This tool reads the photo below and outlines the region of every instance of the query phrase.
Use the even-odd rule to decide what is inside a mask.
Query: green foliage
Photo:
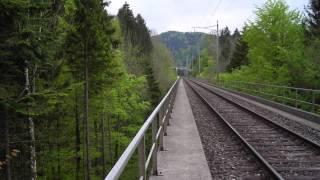
[[[210,55],[207,49],[203,49],[201,53],[201,72],[198,76],[199,78],[204,79],[211,80],[211,81],[216,77],[212,74],[215,72],[216,62],[215,63],[216,59],[211,56]]]
[[[176,77],[175,67],[174,63],[174,59],[169,49],[156,37],[155,36],[152,40],[153,45],[152,60],[152,67],[154,74],[155,78],[159,83],[159,87],[163,95],[166,92],[175,79]]]
[[[319,72],[319,53],[317,49],[320,47],[317,32],[319,23],[316,18],[319,10],[318,1],[312,1],[308,11],[307,26],[303,27],[304,21],[300,13],[296,10],[290,10],[287,4],[281,0],[269,0],[261,7],[257,8],[255,13],[256,17],[254,21],[248,23],[244,29],[244,32],[238,44],[229,68],[230,73],[226,73],[221,76],[225,84],[231,81],[238,80],[236,81],[254,82],[270,84],[277,84],[289,86],[318,89],[320,88],[319,79],[320,81]],[[297,97],[302,100],[310,101],[310,95],[300,92],[296,95],[294,91],[283,92],[283,90],[272,88],[266,88],[256,91],[259,91],[280,96],[286,95],[288,97]],[[274,98],[273,100],[290,105],[294,105],[292,101],[285,101],[284,99]],[[303,105],[299,108],[309,110],[311,108]],[[315,103],[319,102],[319,98],[315,96]],[[309,32],[304,34],[304,28]],[[255,93],[251,91],[247,93]]]
[[[122,43],[122,47],[124,54],[125,62],[129,71],[130,72],[136,75],[145,75],[147,80],[148,98],[154,107],[159,101],[161,96],[159,85],[155,78],[151,60],[152,56],[152,51],[153,47],[149,31],[146,25],[144,20],[139,13],[135,18],[132,11],[130,8],[129,4],[125,3],[121,9],[119,9],[118,16],[121,31],[123,38]]]
[[[225,28],[221,30],[219,38],[219,46],[220,50],[219,55],[219,63],[218,72],[223,71],[225,70],[227,65],[230,63],[234,48],[234,42],[232,42],[238,40],[236,39],[238,35],[236,33],[233,38],[227,26]],[[235,40],[233,39],[235,36]]]
[[[195,32],[196,33],[186,32],[187,33],[173,31],[169,31],[159,35],[159,39],[170,49],[173,55],[176,62],[175,62],[177,66],[186,66],[187,62],[186,63],[187,58],[192,59],[190,58],[194,57],[198,56],[200,47],[205,38],[209,38],[208,37],[205,33]]]
[[[307,70],[306,78],[313,79],[313,80],[307,83],[308,87],[315,88],[320,88],[320,78],[319,74],[320,64],[320,53],[318,50],[320,47],[320,23],[319,19],[320,15],[320,2],[317,0],[310,0],[310,3],[308,7],[307,14],[308,15],[306,19],[307,23],[306,24],[307,34],[306,32],[307,37],[305,53],[305,57],[308,61],[309,64]]]
[[[310,0],[310,3],[307,10],[307,14],[308,16],[306,21],[308,32],[308,34],[309,38],[313,38],[315,37],[319,38],[320,34],[320,1],[318,0]]]
[[[86,175],[85,160],[85,153],[87,148],[90,156],[91,172],[91,179],[102,179],[114,164],[143,123],[146,116],[150,111],[153,105],[157,104],[161,95],[159,85],[163,93],[167,89],[174,77],[171,67],[171,60],[168,52],[161,58],[153,57],[153,52],[159,54],[163,47],[157,46],[154,50],[148,28],[140,15],[131,18],[129,27],[125,22],[127,17],[111,17],[105,9],[108,4],[99,0],[85,1],[66,0],[62,1],[42,1],[6,0],[0,2],[0,114],[4,117],[0,121],[0,140],[9,137],[9,142],[0,142],[0,163],[7,162],[5,146],[8,145],[15,155],[10,158],[11,164],[12,179],[25,179],[31,177],[30,166],[30,139],[28,118],[32,116],[34,124],[38,179],[80,179]],[[136,163],[130,161],[129,168],[124,177],[130,177],[137,168]],[[0,164],[0,179],[6,179],[5,164]],[[86,132],[86,125],[82,119],[87,112],[87,122],[89,133]],[[8,129],[9,134],[2,133],[3,127]],[[26,87],[26,80],[29,75],[30,84]],[[84,108],[88,102],[89,112]],[[89,97],[84,99],[86,90]],[[85,82],[90,86],[86,89]],[[9,126],[3,126],[7,121]],[[153,69],[162,70],[157,72]]]
[[[300,13],[295,10],[289,10],[289,7],[282,0],[268,0],[262,7],[257,9],[256,14],[256,19],[247,26],[243,36],[244,40],[248,45],[249,50],[248,53],[249,63],[248,68],[241,68],[241,70],[233,72],[235,80],[238,77],[246,81],[269,82],[280,84],[286,84],[293,85],[304,80],[302,76],[294,75],[302,71],[301,66],[306,65],[303,59],[304,38],[303,29],[301,24],[302,20]]]
[[[230,62],[226,68],[227,71],[230,72],[231,72],[236,69],[240,69],[242,65],[248,65],[249,61],[247,56],[248,52],[248,45],[246,41],[241,37],[236,44],[235,51],[234,51]]]

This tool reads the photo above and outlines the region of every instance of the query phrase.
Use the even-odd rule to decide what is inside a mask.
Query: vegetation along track
[[[244,107],[228,98],[223,97],[220,93],[216,93],[214,90],[210,89],[199,82],[187,80],[186,81],[193,90],[219,117],[223,121],[234,131],[259,159],[277,179],[320,179],[320,147],[317,143],[305,138],[282,126],[269,120],[269,119],[258,113]]]

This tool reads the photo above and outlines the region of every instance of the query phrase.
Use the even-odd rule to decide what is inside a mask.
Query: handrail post
[[[286,99],[286,94],[285,96],[286,92],[286,89],[284,87],[282,93],[283,97],[282,100],[282,104],[286,104],[285,97]]]
[[[295,108],[299,107],[298,106],[298,100],[297,102],[298,98],[298,92],[297,91],[299,90],[295,89]]]
[[[152,154],[152,175],[158,175],[157,166],[157,159],[158,143],[156,138],[157,134],[157,123],[158,121],[159,117],[159,113],[158,111],[156,118],[158,118],[158,119],[154,120],[153,119],[152,126],[152,141],[154,145],[154,150]]]
[[[143,177],[143,180],[146,180],[146,172],[145,163],[146,159],[145,154],[145,136],[142,137],[144,138],[142,138],[140,143],[138,147],[138,152],[139,168],[139,178]]]
[[[168,115],[169,115],[168,117],[167,124],[169,127],[170,123],[170,120],[173,108],[174,102],[176,96],[177,86],[176,88],[177,84],[176,83],[176,86],[174,88],[169,100],[170,100],[169,107]]]
[[[173,92],[169,97],[168,113],[167,126],[170,126],[170,122],[171,114],[172,110],[171,112],[172,102],[174,91],[173,89]]]
[[[160,132],[159,139],[159,147],[160,151],[164,151],[164,145],[163,141],[164,131],[164,125],[165,123],[163,122],[165,107],[165,103],[164,103],[158,114],[159,126],[160,128],[162,125],[162,128]]]
[[[167,99],[164,104],[164,108],[165,106],[164,110],[164,114],[165,118],[163,122],[163,135],[166,136],[167,136],[167,124],[168,112],[168,108],[169,102]]]
[[[312,91],[312,112],[315,112],[315,93],[314,92],[316,91]]]

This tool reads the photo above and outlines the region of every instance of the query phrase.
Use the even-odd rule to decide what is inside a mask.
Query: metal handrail
[[[309,91],[320,92],[320,89],[316,89],[302,88],[287,86],[279,85],[269,84],[255,83],[251,82],[237,81],[224,81],[226,82],[230,82],[239,83],[246,84],[257,85],[271,87],[283,88],[288,89],[300,90],[305,91]]]
[[[246,88],[236,87],[241,90],[251,91],[253,92],[262,94],[278,98],[282,99],[286,99],[286,100],[299,102],[304,104],[313,105],[319,107],[320,107],[320,104],[312,104],[312,102],[305,101],[296,99],[283,96],[276,95],[268,93],[263,92],[250,89]]]
[[[270,97],[282,99],[282,104],[286,104],[288,105],[287,103],[283,102],[286,100],[290,102],[290,101],[295,104],[290,106],[301,109],[303,107],[299,107],[298,104],[302,105],[304,104],[311,107],[311,111],[310,109],[309,112],[320,113],[316,111],[320,106],[320,104],[316,103],[316,99],[320,94],[320,89],[313,89],[301,88],[286,86],[276,85],[257,83],[250,82],[236,81],[221,81],[219,84],[220,86],[238,89],[238,90],[243,91],[247,91],[251,92],[256,93],[259,95],[266,95]],[[276,88],[281,91],[281,90],[285,92],[291,92],[293,96],[289,97],[284,95],[288,93],[283,93],[282,95],[265,92],[263,88]],[[309,101],[307,100],[303,100],[299,99],[299,91],[302,93],[309,93]],[[254,86],[260,90],[251,87]],[[246,86],[247,88],[243,87]],[[286,91],[283,90],[288,90]]]
[[[147,119],[131,142],[108,174],[105,178],[105,180],[115,180],[119,178],[132,156],[134,152],[138,149],[139,169],[139,179],[143,180],[147,179],[147,170],[151,160],[152,162],[152,174],[157,175],[157,157],[158,143],[160,147],[160,151],[164,149],[163,144],[163,137],[166,133],[167,126],[169,123],[170,114],[171,114],[177,89],[177,85],[180,78],[178,77],[167,93],[155,109]],[[146,162],[145,145],[145,139],[146,133],[151,124],[152,126],[152,145],[149,152],[148,157]],[[159,120],[159,128],[157,126]]]

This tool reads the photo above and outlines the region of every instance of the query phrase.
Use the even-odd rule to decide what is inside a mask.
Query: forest
[[[174,61],[170,51],[156,38],[152,38],[143,18],[140,14],[135,15],[126,2],[116,15],[110,15],[106,9],[110,2],[99,0],[42,0],[1,0],[0,5],[0,111],[1,115],[0,124],[0,179],[103,179],[120,156],[148,115],[176,78]],[[134,179],[136,163],[130,162],[123,179]]]

